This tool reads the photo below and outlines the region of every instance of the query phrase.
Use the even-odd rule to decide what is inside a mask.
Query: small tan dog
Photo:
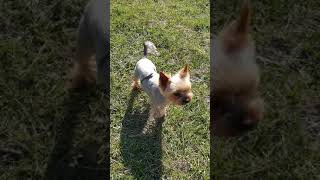
[[[166,116],[166,109],[169,104],[182,105],[189,103],[191,101],[193,94],[191,90],[191,86],[189,70],[188,65],[186,65],[177,73],[173,76],[168,75],[162,72],[158,74],[155,66],[147,57],[148,54],[160,55],[152,42],[146,41],[144,44],[144,57],[137,62],[135,69],[132,87],[134,89],[138,89],[141,87],[149,96],[151,100],[152,106],[151,104],[150,117],[153,118],[160,118]]]
[[[71,83],[69,88],[79,88],[94,84],[97,80],[98,84],[106,83],[107,79],[106,77],[107,73],[106,70],[108,66],[108,59],[109,39],[109,34],[108,30],[109,22],[107,18],[109,10],[108,4],[107,0],[91,0],[86,7],[78,28],[77,38],[76,55],[72,71],[71,78]]]
[[[263,100],[258,96],[257,91],[259,80],[259,69],[255,60],[255,46],[250,34],[250,18],[251,12],[249,0],[244,0],[239,18],[227,25],[218,36],[216,41],[214,41],[213,49],[211,85],[212,89],[211,93],[211,97],[213,105],[213,112],[212,125],[214,134],[219,136],[233,136],[253,128],[263,116]]]

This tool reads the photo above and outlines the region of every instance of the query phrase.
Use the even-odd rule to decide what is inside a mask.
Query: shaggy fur
[[[138,61],[135,67],[135,71],[132,85],[133,89],[137,89],[142,88],[149,96],[151,100],[152,105],[151,107],[149,120],[152,121],[159,118],[166,116],[166,109],[169,104],[182,105],[189,103],[191,100],[193,95],[191,89],[191,84],[190,79],[189,68],[187,64],[177,73],[173,76],[168,75],[162,72],[158,74],[155,66],[146,56],[150,53],[157,55],[159,54],[156,48],[152,42],[148,41],[144,43],[144,57]]]
[[[214,42],[212,64],[212,70],[211,87],[212,85],[211,97],[213,105],[213,112],[212,125],[214,134],[224,136],[231,136],[236,135],[251,129],[257,125],[258,121],[262,119],[263,115],[263,100],[258,96],[257,91],[259,80],[259,69],[255,60],[255,47],[254,42],[250,34],[250,22],[251,12],[249,0],[245,0],[239,16],[238,18],[226,26],[219,34],[217,38]]]

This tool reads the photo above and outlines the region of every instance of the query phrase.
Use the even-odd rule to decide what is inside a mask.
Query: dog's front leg
[[[156,128],[158,123],[157,121],[164,118],[166,114],[166,106],[161,106],[153,104],[151,108],[149,113],[149,117],[147,122],[143,130],[143,134],[152,134]]]
[[[152,109],[154,117],[155,118],[157,119],[162,118],[166,116],[166,105],[155,105],[152,107],[153,111]]]

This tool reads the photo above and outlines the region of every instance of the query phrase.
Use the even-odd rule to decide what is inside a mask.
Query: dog
[[[251,15],[250,0],[244,0],[240,14],[238,18],[229,24],[218,34],[217,39],[213,43],[213,52],[211,77],[211,102],[213,106],[212,119],[213,134],[220,136],[233,136],[241,134],[254,128],[263,117],[264,109],[264,101],[258,94],[258,86],[260,79],[259,69],[255,59],[255,47],[254,42],[250,34],[250,21]]]
[[[189,70],[189,66],[186,64],[181,70],[171,77],[171,76],[163,72],[157,73],[156,66],[147,57],[148,54],[160,55],[153,43],[147,40],[144,44],[144,57],[137,62],[135,67],[133,80],[132,87],[134,90],[142,88],[143,91],[147,93],[151,100],[150,119],[157,119],[166,116],[166,110],[167,106],[171,104],[180,105],[184,105],[188,103],[192,100],[193,95],[191,87],[190,77]]]
[[[77,38],[76,53],[71,74],[71,83],[69,83],[69,88],[74,89],[90,86],[95,83],[100,84],[107,84],[107,70],[109,66],[107,59],[109,55],[109,21],[107,17],[109,12],[109,4],[107,0],[91,0],[87,5],[84,12],[79,25],[77,34]]]

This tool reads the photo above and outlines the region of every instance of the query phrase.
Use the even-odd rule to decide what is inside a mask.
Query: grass
[[[111,149],[111,178],[120,179],[209,179],[209,105],[207,101],[209,93],[209,2],[201,0],[195,2],[185,1],[143,1],[139,0],[131,1],[111,1],[111,121],[111,139],[110,143]],[[146,39],[154,42],[161,54],[159,57],[150,56],[151,60],[156,64],[158,71],[162,70],[169,73],[174,73],[183,67],[185,63],[190,64],[193,89],[195,96],[192,102],[184,107],[171,106],[162,125],[160,122],[154,133],[148,136],[140,135],[148,117],[149,105],[149,99],[145,93],[130,92],[131,79],[135,64],[143,56],[143,43]]]
[[[1,56],[0,67],[0,138],[0,179],[47,179],[53,175],[58,176],[64,173],[71,179],[76,175],[84,177],[101,171],[101,168],[105,169],[103,160],[106,147],[103,138],[105,134],[105,123],[103,116],[105,109],[102,100],[102,90],[96,89],[75,93],[68,93],[64,88],[74,51],[76,30],[82,13],[87,1],[82,0],[54,1],[41,1],[15,0],[2,3],[0,20],[1,30],[0,52]]]
[[[256,42],[257,52],[257,61],[261,69],[261,80],[260,89],[266,103],[266,110],[265,117],[257,129],[242,137],[227,139],[213,137],[214,156],[211,160],[212,175],[220,179],[316,179],[320,177],[319,130],[320,110],[319,112],[320,99],[319,94],[320,90],[319,75],[320,64],[319,59],[319,42],[320,14],[318,10],[320,6],[318,1],[263,1],[252,1],[253,13],[253,36]],[[237,1],[216,1],[212,26],[214,34],[238,14],[240,5]]]

